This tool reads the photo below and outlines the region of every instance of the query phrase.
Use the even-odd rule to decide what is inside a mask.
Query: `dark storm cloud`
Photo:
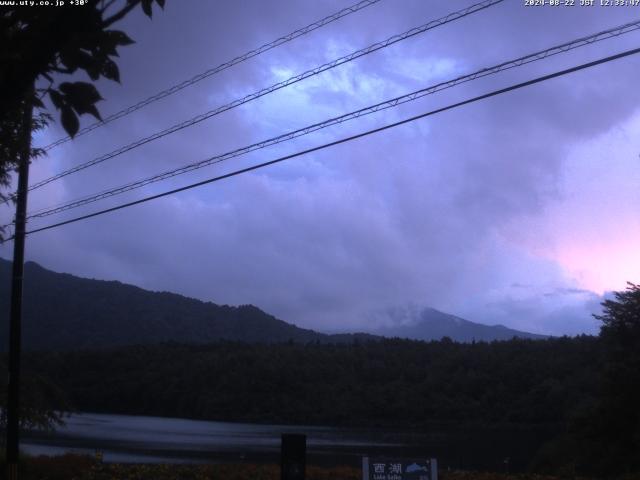
[[[569,152],[615,128],[623,128],[637,114],[640,92],[635,86],[638,59],[628,59],[435,116],[426,120],[238,178],[125,211],[33,236],[28,242],[29,257],[51,268],[93,277],[116,279],[159,290],[169,290],[221,303],[253,303],[286,320],[320,329],[365,328],[369,313],[412,305],[435,307],[475,320],[551,334],[595,331],[590,315],[600,300],[557,255],[545,254],[563,226],[550,228],[546,214],[552,205],[563,211],[563,171]],[[34,193],[31,205],[43,207],[210,156],[462,74],[628,21],[630,11],[580,8],[530,9],[513,0],[273,94]],[[34,165],[34,181],[258,89],[445,14],[471,2],[386,1],[214,77],[51,152],[49,158]],[[103,83],[103,112],[111,112],[336,10],[349,2],[200,2],[184,7],[172,2],[151,22],[138,13],[123,25],[139,43],[122,51],[122,86]],[[105,206],[183,184],[353,133],[637,45],[637,33],[449,90],[405,106],[323,131],[284,145],[106,202]],[[56,126],[39,140],[45,143],[61,136]],[[517,296],[517,284],[531,286]]]

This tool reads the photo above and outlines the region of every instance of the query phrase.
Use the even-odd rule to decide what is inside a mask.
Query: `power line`
[[[108,160],[148,143],[196,124],[222,113],[316,75],[364,56],[435,28],[462,18],[500,3],[505,0],[485,0],[481,2],[449,14],[444,17],[429,22],[419,27],[415,27],[401,34],[395,35],[383,41],[376,43],[347,55],[282,81],[204,113],[121,147],[116,150],[93,159],[38,182],[31,186],[29,190],[34,190],[54,181]]]
[[[533,53],[490,67],[403,95],[398,97],[311,125],[234,150],[174,169],[160,173],[150,177],[129,183],[52,207],[47,208],[30,214],[28,218],[40,218],[69,210],[176,176],[208,166],[305,135],[319,130],[409,102],[461,84],[534,62],[587,45],[640,29],[640,20],[622,25]]]
[[[79,130],[75,136],[76,138],[104,125],[118,119],[128,115],[148,105],[173,94],[204,79],[221,72],[231,67],[311,32],[344,17],[377,3],[382,0],[363,0],[315,22],[268,43],[201,73],[191,78],[157,93],[131,106],[112,114],[100,121],[87,126]],[[49,150],[70,140],[72,137],[66,136],[44,147],[44,150]]]
[[[567,69],[516,84],[434,110],[380,127],[301,151],[266,162],[185,186],[106,209],[32,230],[26,233],[31,234],[51,229],[129,207],[208,184],[272,165],[310,153],[355,140],[364,137],[446,111],[492,97],[539,83],[625,57],[640,53],[640,47]]]

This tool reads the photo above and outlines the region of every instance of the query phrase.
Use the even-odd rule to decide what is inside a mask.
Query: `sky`
[[[637,83],[640,56],[636,55],[455,109],[275,165],[113,213],[28,236],[25,257],[50,269],[90,278],[117,280],[155,291],[169,291],[220,304],[253,304],[287,322],[321,331],[364,330],[395,321],[383,312],[430,307],[477,322],[554,335],[597,333],[599,324],[590,314],[599,312],[604,296],[640,280],[640,90]],[[283,89],[30,193],[29,211],[42,209],[219,154],[443,81],[640,18],[640,7],[570,6],[525,6],[524,0],[508,1],[426,32]],[[31,165],[33,183],[221,105],[472,4],[468,1],[384,0],[218,74],[55,149]],[[151,21],[138,10],[117,25],[137,42],[120,50],[121,84],[100,80],[100,112],[107,115],[348,6],[349,0],[208,2],[168,0],[164,11],[156,10]],[[310,148],[536,77],[640,46],[638,31],[455,87],[424,98],[64,213],[30,221],[30,228],[36,228]],[[34,136],[34,145],[46,145],[64,135],[58,124]],[[11,243],[0,246],[1,257],[11,258]],[[10,209],[1,208],[0,220],[11,221]]]

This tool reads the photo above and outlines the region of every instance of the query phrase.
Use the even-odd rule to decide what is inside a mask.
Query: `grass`
[[[70,454],[52,457],[43,456],[26,458],[21,466],[20,480],[280,480],[280,469],[278,465],[232,464],[213,464],[207,465],[131,464],[100,463],[93,457]],[[559,477],[544,476],[535,474],[510,474],[454,471],[452,472],[441,472],[439,476],[440,480],[559,480]],[[349,467],[324,468],[308,465],[306,480],[362,480],[361,469]],[[623,480],[640,480],[640,476],[629,476]],[[6,479],[6,469],[2,468],[0,479]]]
[[[61,456],[49,457],[45,456],[27,457],[21,465],[20,480],[177,480],[280,480],[280,469],[278,465],[232,464],[217,464],[203,465],[181,464],[177,465],[165,464],[129,464],[101,463],[91,457],[71,454]],[[361,470],[349,467],[323,468],[308,465],[306,478],[310,480],[361,480]],[[6,468],[0,474],[0,479],[6,479]]]

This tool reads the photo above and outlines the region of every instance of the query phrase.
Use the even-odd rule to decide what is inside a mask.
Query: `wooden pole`
[[[24,259],[28,182],[29,166],[31,147],[33,101],[32,97],[34,93],[33,87],[26,99],[22,116],[20,157],[18,164],[18,186],[17,190],[11,292],[8,380],[6,456],[9,480],[18,480],[20,411],[20,371],[22,306]]]

